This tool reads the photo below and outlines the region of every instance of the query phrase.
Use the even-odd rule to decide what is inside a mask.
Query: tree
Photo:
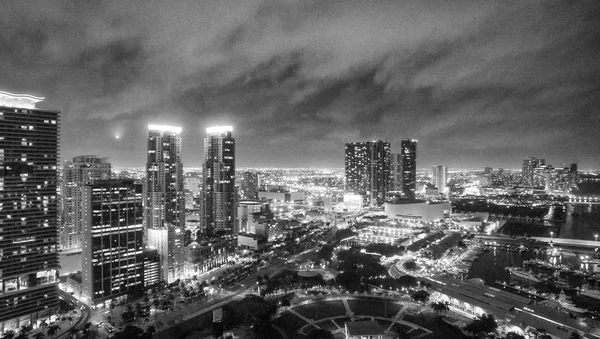
[[[492,315],[483,314],[476,319],[465,327],[465,330],[474,334],[482,332],[485,333],[489,333],[495,331],[498,327],[497,323],[495,319]]]
[[[38,332],[33,335],[33,339],[42,339],[46,336],[41,332]]]
[[[573,331],[570,336],[570,339],[580,339],[583,337],[577,332]]]
[[[67,314],[75,308],[74,305],[63,299],[60,299],[59,301],[58,314]]]
[[[429,299],[430,295],[427,291],[423,290],[420,290],[412,294],[411,298],[415,301],[419,302],[420,303],[426,303]]]
[[[58,330],[62,329],[57,325],[50,325],[48,328],[48,332],[47,334],[52,337],[57,334]]]
[[[263,298],[256,295],[250,294],[237,304],[235,308],[244,324],[254,328],[255,332],[260,333],[265,333],[272,316],[276,313],[277,308],[276,304],[265,300]]]
[[[13,339],[15,336],[15,332],[11,330],[7,331],[3,336],[2,339]]]

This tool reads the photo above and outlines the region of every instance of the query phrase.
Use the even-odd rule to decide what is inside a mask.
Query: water
[[[563,220],[538,222],[510,221],[505,224],[500,231],[504,234],[517,235],[523,235],[545,237],[549,237],[551,231],[554,237],[587,240],[595,240],[594,234],[599,234],[598,238],[600,241],[600,205],[565,204],[564,210],[555,212],[564,219]],[[574,216],[574,213],[579,215]]]

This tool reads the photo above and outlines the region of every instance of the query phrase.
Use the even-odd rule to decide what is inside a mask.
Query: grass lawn
[[[296,332],[298,329],[307,324],[304,320],[291,313],[286,311],[279,317],[272,322],[276,325],[281,328],[287,333]]]
[[[398,304],[388,301],[387,304],[384,300],[374,299],[362,299],[360,300],[348,300],[348,304],[355,315],[369,315],[373,316],[391,318],[397,314],[401,309],[402,305]]]
[[[346,310],[342,301],[340,300],[333,301],[329,301],[309,304],[296,307],[293,308],[295,311],[309,319],[319,319],[346,315]]]

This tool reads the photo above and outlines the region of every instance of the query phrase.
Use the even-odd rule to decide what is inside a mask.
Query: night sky
[[[578,158],[580,168],[600,167],[600,1],[445,1],[310,0],[286,1],[221,0],[191,1],[0,1],[0,90],[46,96],[39,107],[62,111],[61,152],[64,160],[83,153],[109,157],[114,166],[144,166],[148,123],[183,126],[183,159],[185,166],[201,166],[205,128],[217,124],[234,126],[238,167],[343,167],[344,142],[378,139],[391,140],[392,150],[398,152],[401,138],[418,138],[418,168],[439,164],[454,167],[491,167],[519,168],[524,155],[542,157],[557,167]]]

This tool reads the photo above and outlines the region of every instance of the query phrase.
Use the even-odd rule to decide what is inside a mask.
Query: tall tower
[[[534,186],[534,175],[535,169],[544,165],[545,165],[545,159],[541,159],[529,156],[523,159],[523,163],[521,177],[521,185],[530,187]]]
[[[365,196],[365,202],[374,205],[382,204],[389,189],[390,185],[390,141],[373,141],[349,143],[345,144],[345,163],[346,185],[346,191],[360,194]]]
[[[81,155],[73,158],[72,162],[66,162],[63,168],[62,197],[63,201],[62,220],[60,227],[60,245],[61,249],[81,249],[82,225],[81,202],[82,186],[92,184],[98,180],[106,180],[111,178],[111,165],[106,158],[99,158],[94,155]]]
[[[391,158],[390,162],[391,166],[390,173],[391,178],[390,181],[390,191],[402,191],[402,157],[401,153],[391,153]]]
[[[207,136],[204,140],[203,191],[203,195],[201,205],[201,217],[203,222],[202,227],[206,229],[208,233],[221,232],[232,232],[235,228],[235,215],[236,211],[235,206],[236,195],[235,188],[235,140],[232,136],[233,126],[215,126],[206,129]]]
[[[183,164],[181,158],[181,127],[158,125],[149,125],[148,152],[147,157],[144,216],[145,227],[147,234],[147,243],[149,247],[157,249],[160,258],[161,272],[162,279],[168,282],[176,281],[183,273],[184,257],[185,199],[183,173]]]
[[[416,169],[417,147],[417,140],[411,139],[403,139],[401,142],[402,168],[402,190],[405,196],[410,198],[414,198],[416,187]]]
[[[58,304],[58,293],[57,289],[59,261],[57,251],[58,228],[57,193],[57,170],[59,155],[59,112],[36,109],[35,104],[45,98],[21,94],[17,95],[0,91],[0,280],[2,284],[0,291],[0,331],[19,330],[21,326],[33,324],[54,314]]]
[[[436,166],[432,167],[432,175],[431,184],[432,184],[438,188],[439,192],[445,192],[447,189],[447,180],[448,176],[447,167],[438,165],[439,166]]]
[[[81,210],[83,231],[82,262],[82,296],[87,304],[93,305],[122,296],[144,286],[143,228],[142,185],[135,183],[133,179],[119,179],[115,180],[98,180],[92,185],[83,186],[81,190],[82,194]]]

